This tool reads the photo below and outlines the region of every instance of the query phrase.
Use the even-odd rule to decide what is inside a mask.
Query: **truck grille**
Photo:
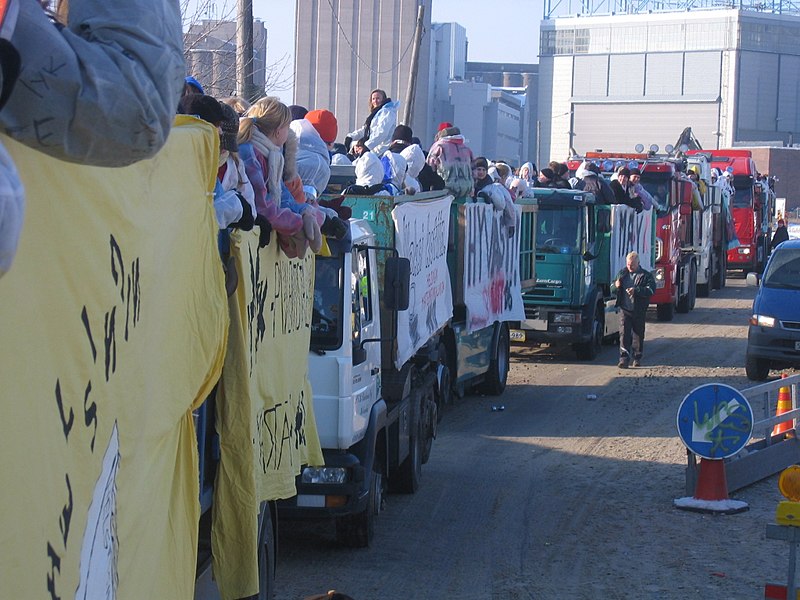
[[[534,289],[527,292],[527,295],[533,297],[546,297],[551,298],[555,296],[555,289],[551,288],[538,288],[538,287]]]
[[[539,319],[539,307],[529,307],[525,306],[525,319]]]

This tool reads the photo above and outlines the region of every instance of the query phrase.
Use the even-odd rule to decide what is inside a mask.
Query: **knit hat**
[[[554,171],[550,168],[548,167],[544,167],[546,168],[541,169],[540,174],[544,176],[546,179],[550,180],[554,179],[555,175]]]
[[[214,98],[210,96],[201,94],[189,94],[181,98],[178,105],[178,114],[194,115],[214,125],[218,125],[226,118],[219,102]]]
[[[338,131],[338,126],[337,121],[332,112],[323,109],[321,110],[314,110],[309,112],[305,115],[305,119],[310,122],[315,128],[324,142],[329,143],[333,143],[336,139]]]
[[[392,137],[392,141],[397,140],[404,141],[410,143],[412,142],[412,137],[413,133],[411,128],[406,125],[398,125],[394,130]]]
[[[453,124],[449,122],[441,122],[438,126],[437,131],[441,132],[442,130],[453,127]]]
[[[200,94],[204,94],[204,90],[202,86],[197,79],[191,76],[185,76],[185,84],[189,84],[198,90]]]
[[[221,138],[221,145],[222,149],[232,152],[238,152],[238,145],[237,141],[239,124],[239,118],[234,108],[227,104],[220,102],[224,118],[221,124],[222,133]]]
[[[298,105],[290,105],[289,107],[292,119],[292,120],[296,120],[304,118],[307,115],[308,111],[305,107]]]
[[[620,176],[629,176],[631,175],[631,171],[627,167],[623,167],[617,171],[617,175]]]

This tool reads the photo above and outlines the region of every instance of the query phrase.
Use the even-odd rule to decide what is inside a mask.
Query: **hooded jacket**
[[[122,166],[153,156],[165,143],[171,128],[185,76],[181,16],[178,3],[170,0],[129,0],[123,3],[98,0],[71,0],[69,8],[69,25],[60,29],[52,24],[37,0],[20,0],[18,21],[10,41],[20,53],[26,85],[17,83],[0,115],[0,126],[14,138],[24,144],[65,161],[103,166]],[[57,77],[53,70],[58,65]]]
[[[310,194],[317,199],[326,189],[330,176],[330,156],[327,146],[312,123],[303,118],[290,122],[290,128],[297,138],[297,154],[296,161],[297,171],[303,183],[307,196]]]
[[[427,162],[442,179],[453,195],[457,197],[468,197],[472,195],[474,180],[472,174],[473,153],[466,145],[461,134],[442,136],[432,145],[429,151]]]
[[[389,148],[394,130],[397,124],[397,118],[400,102],[388,98],[381,106],[374,109],[367,118],[363,126],[347,135],[351,140],[362,140],[371,151],[380,156]]]

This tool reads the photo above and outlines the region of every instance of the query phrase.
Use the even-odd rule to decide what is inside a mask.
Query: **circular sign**
[[[688,393],[679,406],[677,417],[677,425],[679,436],[687,448],[698,456],[709,459],[724,459],[737,453],[746,445],[752,435],[753,425],[753,412],[748,400],[736,389],[728,385],[714,383],[700,386]]]

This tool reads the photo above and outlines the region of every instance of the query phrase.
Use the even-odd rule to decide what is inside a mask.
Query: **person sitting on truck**
[[[472,171],[473,171],[475,198],[481,190],[487,186],[493,183],[492,177],[488,175],[488,161],[485,157],[481,156],[474,159],[472,163]]]
[[[343,192],[344,195],[393,195],[393,191],[384,183],[385,175],[384,165],[379,157],[370,151],[366,151],[358,158],[353,163],[355,170],[356,180],[355,184],[348,186]]]
[[[636,367],[640,366],[644,346],[646,313],[650,298],[654,294],[656,287],[655,280],[652,274],[641,267],[638,253],[630,252],[626,257],[626,267],[619,271],[612,285],[612,290],[616,295],[616,306],[621,309],[619,313],[620,323],[620,351],[619,368],[627,368],[631,358],[633,359],[631,366]]]
[[[347,134],[345,145],[350,147],[352,141],[359,141],[376,155],[381,156],[389,147],[391,143],[391,136],[397,124],[397,118],[400,102],[391,100],[383,89],[375,89],[370,93],[369,106],[370,111],[363,126],[356,130]]]
[[[473,153],[465,143],[463,135],[458,127],[450,127],[439,131],[439,137],[433,144],[428,152],[427,162],[445,183],[446,187],[456,198],[472,196],[474,183],[472,172]]]
[[[641,171],[637,168],[631,169],[629,190],[632,198],[638,198],[641,202],[644,210],[649,210],[653,207],[654,201],[652,196],[644,187],[641,183]]]
[[[610,187],[614,193],[614,204],[625,204],[635,209],[637,213],[643,211],[643,206],[642,201],[638,198],[632,198],[630,192],[630,178],[631,172],[628,167],[621,167],[615,174],[610,183]]]
[[[608,182],[601,176],[599,167],[595,164],[584,160],[576,171],[575,176],[576,180],[573,185],[574,189],[590,192],[594,194],[596,203],[606,205],[614,204],[614,194]]]
[[[315,254],[321,249],[322,239],[315,207],[306,203],[301,181],[296,172],[296,160],[297,140],[290,128],[291,114],[287,106],[274,97],[265,97],[255,102],[240,121],[238,141],[248,176],[254,188],[257,213],[256,224],[262,227],[262,235],[268,226],[276,231],[281,248],[287,256],[303,258],[309,246]],[[265,246],[269,239],[261,237],[260,244]]]
[[[554,177],[551,182],[551,187],[559,189],[571,189],[571,186],[569,182],[566,178],[569,170],[567,164],[554,161],[552,161],[548,166],[554,172]]]
[[[445,187],[444,182],[427,163],[425,154],[418,142],[414,141],[412,129],[406,125],[398,125],[393,132],[392,143],[389,148],[390,151],[401,154],[408,164],[409,172],[407,172],[407,187],[412,190],[425,192],[433,190],[441,190]]]

